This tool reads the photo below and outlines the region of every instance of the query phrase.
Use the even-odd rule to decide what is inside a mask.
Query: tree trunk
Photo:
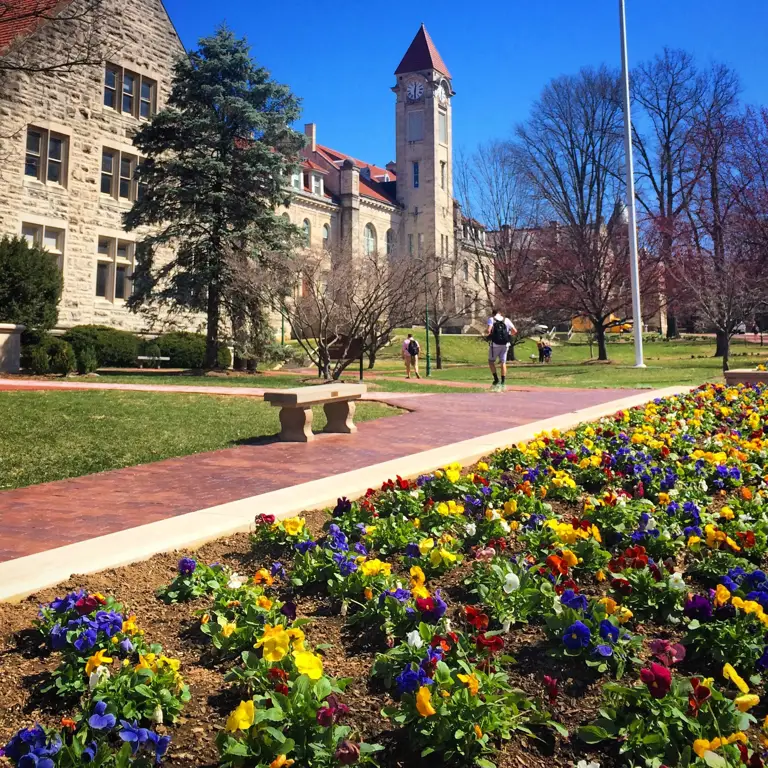
[[[721,331],[716,331],[716,349],[713,357],[723,357],[727,354],[728,350],[728,338],[727,334]]]
[[[246,370],[247,364],[246,359],[237,353],[235,353],[233,359],[233,370],[238,371],[242,371]]]
[[[673,338],[677,338],[679,334],[678,330],[677,317],[673,314],[668,314],[667,319],[667,331],[666,336],[671,339]]]
[[[722,361],[722,368],[723,372],[729,371],[729,362],[730,344],[730,340],[727,334],[724,334],[724,339]]]
[[[441,339],[440,329],[438,327],[433,334],[435,341],[435,367],[438,371],[442,369]]]
[[[595,332],[598,349],[598,360],[603,361],[607,361],[608,357],[606,341],[606,329],[601,323],[595,325]]]
[[[207,321],[205,364],[205,369],[214,369],[218,367],[218,345],[220,314],[220,297],[219,288],[216,282],[212,281],[209,285],[208,290]]]
[[[512,362],[516,362],[515,351],[516,343],[511,343],[509,347],[508,354],[508,361]]]
[[[367,368],[370,370],[375,368],[376,357],[377,353],[376,350],[373,346],[368,352],[368,364]]]

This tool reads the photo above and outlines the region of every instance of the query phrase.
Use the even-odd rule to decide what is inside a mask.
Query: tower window
[[[303,233],[304,247],[309,248],[311,241],[311,227],[310,223],[308,219],[304,219],[303,224]]]
[[[469,281],[469,266],[467,261],[463,261],[463,277],[465,281]]]
[[[441,160],[440,165],[440,180],[441,188],[445,190],[446,182],[446,162]]]
[[[393,255],[394,249],[394,233],[391,228],[386,231],[386,252],[388,256]]]
[[[323,250],[330,250],[330,226],[324,223],[322,232],[323,236]]]
[[[413,234],[408,234],[408,251],[410,256],[414,256],[413,238]]]
[[[438,127],[439,139],[440,143],[447,144],[447,113],[440,111],[438,118]]]
[[[421,256],[423,255],[424,247],[424,237],[423,233],[419,233],[418,236],[418,255]]]
[[[413,162],[412,167],[413,165],[413,187],[418,189],[419,185],[419,162]]]

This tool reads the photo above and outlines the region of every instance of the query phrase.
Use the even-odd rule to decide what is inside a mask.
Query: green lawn
[[[0,423],[3,429],[0,444],[0,489],[7,489],[233,446],[275,435],[279,430],[278,410],[259,400],[247,398],[109,391],[78,391],[0,392]],[[362,403],[357,406],[356,422],[399,414],[399,409],[376,403]],[[323,408],[316,408],[313,425],[316,431],[326,426]]]

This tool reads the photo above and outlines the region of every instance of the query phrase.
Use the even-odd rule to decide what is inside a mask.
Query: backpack
[[[496,345],[506,345],[510,342],[509,330],[504,319],[500,320],[494,318],[491,334],[491,342]]]
[[[413,357],[417,356],[419,352],[418,344],[415,339],[410,339],[408,346],[408,353]]]

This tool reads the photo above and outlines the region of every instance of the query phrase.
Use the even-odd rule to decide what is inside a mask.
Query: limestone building
[[[139,331],[146,330],[144,317],[129,312],[124,304],[131,291],[136,239],[142,234],[122,230],[122,216],[142,192],[133,175],[140,160],[131,140],[141,123],[163,107],[170,88],[173,61],[185,51],[161,0],[103,0],[105,63],[79,66],[55,74],[0,71],[0,234],[18,234],[45,246],[58,261],[65,281],[58,319],[61,329],[84,323],[99,323]],[[467,225],[453,199],[452,108],[454,94],[450,72],[422,24],[394,74],[395,161],[382,166],[359,160],[320,142],[315,124],[305,125],[307,141],[298,170],[288,182],[293,191],[292,203],[282,212],[303,231],[307,248],[346,249],[352,255],[366,253],[454,256],[460,265],[443,289],[452,294],[480,290],[475,256],[465,235]],[[22,15],[0,17],[0,56],[12,55],[20,46],[44,60],[69,32],[66,23],[35,23]],[[84,0],[13,0],[14,8],[38,7],[43,2],[76,9]]]

